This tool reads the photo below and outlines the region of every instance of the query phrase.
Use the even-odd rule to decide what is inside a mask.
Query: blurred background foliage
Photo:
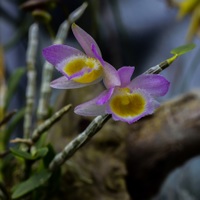
[[[175,96],[189,91],[200,86],[200,81],[199,77],[200,71],[199,25],[200,13],[200,7],[199,0],[184,0],[180,1],[176,0],[161,1],[157,0],[100,0],[88,0],[88,8],[77,23],[80,26],[95,38],[102,51],[104,59],[109,62],[117,68],[124,66],[135,66],[137,75],[157,64],[169,57],[171,49],[184,44],[192,40],[197,46],[195,50],[181,57],[169,68],[162,73],[171,83],[170,91],[164,100],[167,100]],[[37,89],[40,85],[42,72],[42,67],[44,60],[41,53],[42,49],[51,44],[54,37],[61,23],[67,18],[70,13],[84,2],[80,0],[1,0],[0,3],[0,107],[0,121],[6,114],[2,108],[6,106],[6,111],[10,116],[14,115],[16,109],[20,110],[11,121],[4,140],[8,142],[10,138],[22,135],[22,123],[19,123],[22,119],[24,113],[26,84],[27,82],[24,68],[26,65],[26,55],[28,36],[28,31],[31,24],[36,21],[40,23],[39,44],[39,49],[37,53],[36,63],[37,77]],[[184,173],[188,173],[185,169],[189,167],[191,170],[188,176],[190,180],[200,179],[196,174],[200,174],[197,168],[199,164],[198,158],[195,160],[187,163],[182,169]],[[174,178],[180,175],[181,169],[172,173],[162,190],[160,199],[170,199],[165,189],[169,185],[179,184],[173,181],[178,179]],[[77,94],[61,94],[62,91],[53,90],[51,101],[53,105],[58,94],[65,96],[62,103],[66,105],[65,99],[71,100],[78,104],[77,99]],[[82,131],[86,124],[88,124],[88,119],[82,119],[75,117],[79,124],[78,131],[76,122],[72,125],[74,129],[69,127],[69,131],[74,131],[76,128],[76,133]],[[70,31],[68,37],[64,43],[72,46],[79,47],[73,35]],[[56,150],[60,150],[64,145],[62,136],[56,144]],[[15,181],[19,175],[13,169],[12,174],[15,180],[11,180],[7,182],[8,186]],[[181,192],[176,187],[177,196],[173,199],[178,199],[178,195],[182,200],[188,196],[183,197]],[[63,130],[56,129],[51,135],[51,142],[54,138],[53,133],[58,132],[61,137]],[[8,175],[15,163],[11,163],[11,167],[6,172]],[[36,100],[38,100],[39,93],[39,89],[36,90]],[[3,105],[3,97],[6,96],[6,105]],[[83,99],[88,98],[84,93],[81,94]],[[60,76],[55,70],[54,77]],[[5,90],[9,90],[9,94],[5,95]],[[66,179],[74,179],[74,177],[66,177]],[[0,147],[0,149],[5,149],[5,147]],[[120,171],[120,175],[125,173]],[[77,156],[76,161],[80,159]],[[93,157],[84,159],[93,159]],[[10,84],[8,80],[12,80]]]
[[[181,14],[178,15],[178,5],[171,1],[161,1],[153,0],[150,2],[147,0],[128,0],[122,1],[116,0],[100,0],[102,1],[88,0],[89,5],[87,10],[77,23],[94,37],[102,50],[104,58],[118,68],[124,65],[128,65],[135,66],[137,74],[141,73],[150,67],[160,62],[169,56],[169,50],[186,43],[186,39],[191,17],[190,12],[195,13],[191,9],[187,12],[180,11]],[[27,34],[30,24],[36,19],[40,21],[40,49],[52,43],[51,39],[58,29],[59,25],[66,19],[70,12],[79,6],[84,1],[78,0],[71,1],[59,0],[47,0],[15,1],[10,0],[6,1],[1,1],[0,7],[1,11],[1,27],[0,44],[4,47],[6,67],[6,74],[9,75],[17,67],[25,65],[25,53],[27,45]],[[167,98],[199,86],[198,72],[199,59],[194,56],[197,54],[198,47],[194,52],[179,60],[174,67],[167,69],[164,73],[167,77],[177,87],[172,87]],[[40,52],[38,50],[37,64],[38,74],[41,74],[40,70],[43,59]],[[78,45],[71,32],[65,43],[76,46]],[[196,44],[200,43],[195,34],[192,34],[191,38]],[[15,98],[16,104],[23,104],[23,100],[18,101],[21,98]],[[177,20],[177,16],[184,16],[188,14],[183,20]],[[24,90],[22,83],[20,88]]]

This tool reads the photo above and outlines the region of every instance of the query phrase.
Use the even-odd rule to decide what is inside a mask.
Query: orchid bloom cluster
[[[199,37],[199,32],[200,18],[200,14],[199,16],[200,10],[200,1],[198,0],[174,0],[174,6],[177,6],[179,9],[178,15],[178,19],[182,19],[189,14],[193,15],[192,16],[190,23],[190,24],[187,35],[187,40],[190,41],[192,40],[195,35],[198,35]]]
[[[200,37],[199,31],[200,21],[200,1],[198,0],[166,0],[168,1],[170,6],[179,8],[178,9],[178,13],[177,18],[178,20],[182,20],[184,18],[188,15],[191,15],[191,18],[189,26],[187,33],[186,38],[188,42],[193,40],[195,36],[196,36]]]
[[[120,120],[125,122],[132,123],[147,115],[152,114],[159,105],[159,104],[155,99],[155,97],[162,96],[166,94],[169,88],[169,83],[163,76],[155,74],[142,74],[131,81],[131,77],[134,71],[134,67],[125,66],[117,70],[110,64],[103,60],[101,52],[97,44],[93,38],[76,24],[72,24],[72,30],[74,35],[84,51],[84,52],[66,45],[53,45],[48,47],[43,50],[43,55],[48,62],[55,66],[58,71],[60,71],[63,76],[51,82],[51,87],[61,89],[68,89],[79,88],[100,82],[102,79],[106,89],[97,97],[76,107],[74,111],[77,114],[85,116],[96,116],[106,114],[111,114],[114,120]]]

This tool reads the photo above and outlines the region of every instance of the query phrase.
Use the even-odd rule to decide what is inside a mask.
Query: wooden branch
[[[133,200],[147,200],[157,193],[163,181],[171,171],[182,164],[189,159],[199,154],[200,154],[200,136],[199,132],[200,128],[200,91],[198,90],[187,94],[166,103],[161,106],[154,114],[143,119],[132,125],[131,128],[130,133],[127,138],[127,149],[126,153],[127,157],[127,168],[128,172],[127,179],[127,186]]]

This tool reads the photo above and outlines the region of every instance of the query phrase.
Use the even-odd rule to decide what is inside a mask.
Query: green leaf
[[[44,165],[46,168],[50,166],[49,165],[52,160],[55,156],[56,155],[52,145],[50,144],[47,145],[48,151],[48,152],[44,158],[43,156],[43,161]]]
[[[16,199],[21,197],[30,192],[43,185],[51,176],[51,172],[49,172],[49,171],[45,169],[41,171],[37,173],[36,173],[27,180],[19,184],[12,188],[13,193],[12,195],[12,199]]]
[[[8,81],[8,86],[6,95],[5,100],[5,110],[7,110],[9,104],[14,94],[14,93],[17,89],[20,81],[22,77],[25,73],[26,72],[26,68],[24,67],[20,67],[22,68],[19,68],[13,72]]]
[[[60,184],[61,184],[60,180],[61,176],[61,168],[57,168],[57,169],[53,171],[52,175],[49,180],[47,186],[47,191],[48,191],[46,195],[46,199],[51,199],[52,193],[55,191],[59,190]],[[47,146],[49,151],[48,152],[46,156],[42,158],[43,160],[44,167],[47,168],[49,167],[49,165],[54,157],[55,157],[56,154],[52,145],[53,144],[48,144]]]
[[[188,45],[184,45],[171,50],[170,53],[175,55],[179,55],[179,56],[188,52],[194,49],[196,46],[195,44],[186,44]]]
[[[31,154],[29,153],[16,148],[10,148],[10,150],[12,153],[14,155],[18,157],[20,157],[24,159],[31,160],[35,160],[42,157],[46,156],[46,155],[48,152],[48,148],[46,147],[38,149],[37,149],[35,153],[33,154]]]
[[[14,155],[18,157],[20,157],[24,159],[30,160],[34,160],[33,156],[29,153],[16,148],[10,148],[11,153]]]

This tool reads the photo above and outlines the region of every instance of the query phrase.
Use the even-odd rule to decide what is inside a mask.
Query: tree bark
[[[200,91],[198,90],[182,96],[163,104],[153,115],[144,118],[131,126],[130,134],[127,135],[126,146],[126,153],[127,178],[126,178],[128,190],[133,200],[145,200],[149,199],[159,191],[159,189],[167,175],[174,169],[182,164],[189,159],[199,154],[200,154]]]

